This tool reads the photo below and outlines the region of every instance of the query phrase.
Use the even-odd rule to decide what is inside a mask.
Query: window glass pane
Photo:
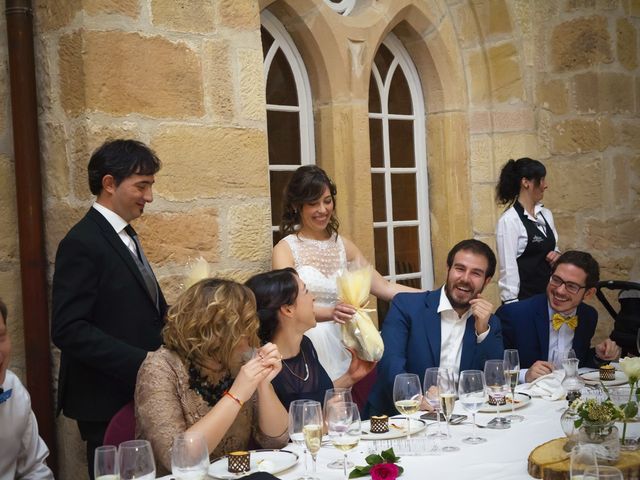
[[[387,234],[385,226],[380,228],[374,228],[374,238],[375,260],[375,268],[382,276],[389,275],[387,241]]]
[[[378,68],[383,83],[386,83],[386,76],[388,72],[390,66],[394,58],[393,54],[389,50],[384,44],[381,44],[376,55],[375,59],[375,63]]]
[[[416,178],[414,174],[391,174],[392,201],[392,213],[394,221],[403,220],[418,220],[417,203]]]
[[[390,161],[391,167],[415,167],[414,152],[413,120],[389,120]]]
[[[267,30],[263,27],[261,27],[262,46],[263,52],[263,59],[265,58],[267,53],[269,49],[273,43],[274,39],[273,38]]]
[[[397,281],[397,283],[411,287],[418,289],[422,289],[421,284],[421,279],[419,278],[415,278],[413,279],[409,279],[401,280]]]
[[[369,112],[376,113],[381,113],[380,101],[380,97],[378,87],[372,71],[370,76],[369,93]]]
[[[301,155],[299,121],[299,112],[291,112],[267,111],[267,124],[269,159],[269,164],[288,165],[298,165],[301,163],[300,156]]]
[[[412,227],[394,227],[394,234],[395,258],[396,274],[420,272],[420,268],[419,243],[419,239],[418,226]]]
[[[282,216],[282,201],[284,189],[288,183],[294,171],[271,171],[270,175],[271,209],[272,220],[271,224],[275,226],[279,226]]]
[[[388,112],[392,114],[413,114],[410,92],[405,75],[399,65],[395,68],[389,91],[388,108]]]
[[[282,50],[278,49],[271,64],[268,74],[266,89],[266,100],[268,104],[297,106],[298,104],[296,85],[294,79],[290,66]]]
[[[373,173],[371,177],[372,187],[373,215],[373,221],[377,222],[386,221],[386,216],[385,187],[384,182],[384,173]]]
[[[370,151],[371,167],[384,167],[383,156],[383,148],[382,125],[382,119],[369,119],[370,139]]]

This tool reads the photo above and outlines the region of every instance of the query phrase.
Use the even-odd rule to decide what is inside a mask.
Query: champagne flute
[[[154,480],[156,474],[155,463],[152,449],[150,443],[146,440],[131,440],[120,443],[119,450],[119,464],[121,480]]]
[[[118,452],[116,447],[111,445],[107,445],[98,447],[97,447],[94,454],[94,476],[96,480],[119,480],[120,476],[119,475]]]
[[[193,432],[185,432],[175,436],[171,452],[171,463],[172,473],[177,480],[202,480],[205,478],[209,464],[209,457],[208,450],[205,438],[201,433]]]
[[[437,426],[439,430],[435,433],[430,433],[428,437],[439,439],[447,438],[446,434],[442,432],[440,418],[440,399],[438,389],[438,367],[426,368],[424,379],[424,394],[425,398],[436,414]]]
[[[305,477],[310,480],[320,480],[316,475],[317,455],[321,446],[323,430],[323,419],[321,407],[319,402],[308,402],[303,405],[302,419],[303,427],[304,442],[312,457],[313,467],[313,475]]]
[[[507,382],[510,388],[512,396],[511,405],[511,414],[506,419],[511,423],[516,423],[524,420],[524,416],[515,414],[515,406],[516,400],[515,393],[515,389],[517,385],[520,371],[520,363],[518,349],[506,349],[504,352],[504,372],[507,379]]]
[[[305,460],[305,470],[304,475],[298,478],[298,480],[305,480],[311,478],[308,476],[307,453],[304,434],[304,413],[307,408],[309,409],[320,408],[320,403],[315,401],[304,399],[291,401],[289,408],[289,436],[291,441],[303,449],[303,453]]]
[[[478,444],[486,442],[487,438],[476,436],[476,414],[486,401],[487,396],[485,378],[483,372],[478,370],[468,370],[460,372],[459,387],[458,391],[460,401],[464,409],[472,414],[472,435],[462,439],[462,442],[470,444]]]
[[[351,391],[351,388],[340,388],[327,389],[325,392],[323,407],[323,417],[326,424],[328,413],[328,409],[332,404],[344,402],[353,402]],[[334,469],[343,469],[343,459],[341,458],[327,464],[327,467]],[[351,469],[354,465],[350,462],[346,467]],[[324,426],[328,429],[328,424]]]
[[[348,478],[347,469],[348,462],[347,455],[348,451],[354,448],[358,445],[361,434],[361,422],[358,408],[356,404],[352,402],[333,403],[329,408],[327,420],[328,426],[328,432],[331,438],[333,446],[344,453],[343,469],[345,480]]]
[[[407,439],[409,451],[411,451],[410,432],[411,418],[408,416],[418,411],[422,397],[422,392],[420,382],[418,375],[409,373],[397,374],[394,381],[393,394],[394,403],[397,410],[406,417],[407,427]]]
[[[453,369],[440,367],[438,374],[438,387],[441,406],[444,415],[447,428],[447,438],[451,440],[450,427],[450,421],[456,401],[456,390],[455,377]],[[448,452],[458,451],[459,447],[448,445],[442,448],[443,451]]]
[[[510,428],[510,423],[506,419],[501,417],[500,412],[500,401],[504,398],[508,388],[506,378],[504,372],[504,365],[503,360],[486,360],[484,371],[486,384],[489,391],[490,398],[493,398],[496,402],[496,418],[492,419],[487,425],[488,428],[499,429],[505,429]]]

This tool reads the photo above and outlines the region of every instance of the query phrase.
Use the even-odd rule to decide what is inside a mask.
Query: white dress
[[[337,277],[347,270],[347,261],[345,248],[342,239],[339,235],[326,240],[315,240],[291,234],[284,238],[293,253],[294,267],[299,275],[315,298],[315,304],[322,307],[333,307],[337,302]],[[351,353],[343,346],[340,325],[332,321],[318,322],[316,327],[309,330],[305,334],[312,342],[318,354],[319,361],[325,369],[332,381],[343,375],[348,369],[351,362]]]

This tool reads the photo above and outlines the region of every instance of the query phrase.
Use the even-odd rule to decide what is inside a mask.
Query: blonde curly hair
[[[258,333],[259,321],[256,311],[256,300],[250,289],[236,282],[229,280],[211,278],[202,280],[194,284],[179,297],[177,301],[168,311],[166,324],[162,332],[165,347],[177,353],[186,363],[200,364],[212,359],[220,363],[223,369],[231,371],[231,354],[244,336],[247,340],[250,347],[259,347]]]

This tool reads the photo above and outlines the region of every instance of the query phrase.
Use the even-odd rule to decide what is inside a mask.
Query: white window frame
[[[348,16],[353,10],[356,4],[356,0],[342,0],[338,2],[333,2],[330,0],[325,0],[325,3],[335,12],[339,14],[344,16]]]
[[[408,53],[400,41],[394,34],[390,33],[383,43],[394,56],[385,79],[382,79],[375,63],[372,64],[372,73],[379,91],[381,113],[369,113],[369,119],[382,119],[383,167],[371,167],[371,173],[384,173],[386,221],[374,222],[374,228],[385,228],[387,236],[387,250],[389,274],[384,277],[391,281],[406,280],[420,278],[422,289],[432,289],[434,280],[430,230],[427,166],[427,154],[424,101],[418,73]],[[392,200],[391,173],[414,173],[416,177],[417,220],[403,221],[392,221]],[[414,151],[415,167],[407,168],[391,168],[390,160],[389,121],[394,119],[413,120]],[[420,265],[420,273],[396,274],[394,227],[418,226]],[[405,76],[410,92],[413,111],[413,115],[388,114],[388,97],[391,80],[397,68],[401,68]]]

